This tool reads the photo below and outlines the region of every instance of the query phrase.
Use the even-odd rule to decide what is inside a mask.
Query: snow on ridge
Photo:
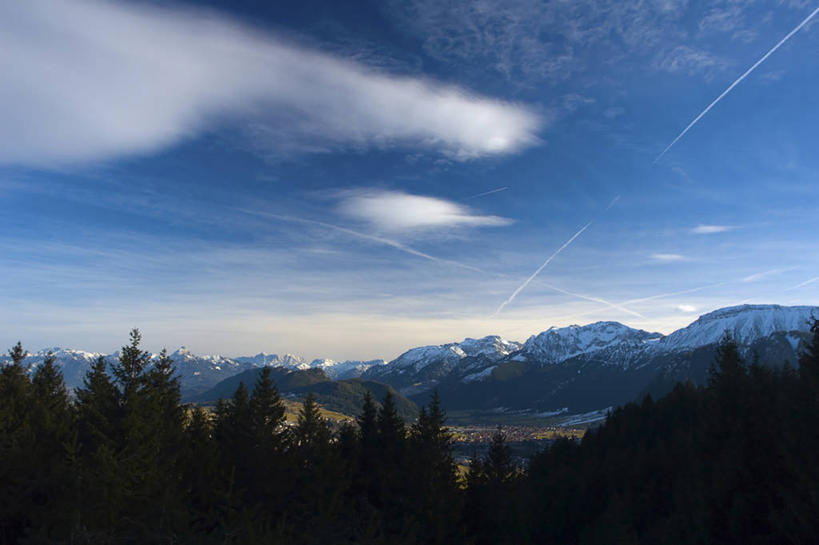
[[[582,326],[575,325],[559,328],[553,327],[529,338],[523,346],[521,359],[533,359],[550,363],[558,363],[572,357],[589,352],[600,350],[624,343],[640,344],[660,338],[661,334],[632,328],[618,322],[608,321],[602,321]]]
[[[331,359],[315,359],[310,364],[310,368],[321,369],[333,380],[341,380],[351,378],[358,378],[367,370],[372,367],[381,366],[387,363],[381,359],[365,361],[355,360],[348,360],[339,362]]]
[[[819,317],[819,307],[807,306],[751,305],[741,305],[719,309],[701,316],[687,327],[675,331],[654,344],[655,348],[662,351],[688,349],[718,343],[727,332],[740,345],[748,345],[757,339],[767,337],[776,332],[808,331],[813,317]]]
[[[496,361],[520,349],[521,344],[513,341],[508,341],[496,335],[491,335],[479,339],[467,338],[459,343],[449,343],[441,345],[431,345],[413,348],[405,352],[387,365],[391,367],[404,370],[411,369],[416,372],[430,364],[440,362],[452,365],[456,364],[461,360],[468,357],[485,356],[491,361]]]
[[[486,368],[481,371],[464,376],[461,380],[466,383],[471,382],[479,381],[488,378],[492,373],[497,366],[498,365],[493,365]]]

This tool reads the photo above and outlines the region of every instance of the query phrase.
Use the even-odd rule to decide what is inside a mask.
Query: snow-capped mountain
[[[252,356],[232,358],[220,355],[196,355],[183,346],[170,354],[181,383],[183,398],[187,398],[213,387],[217,383],[229,377],[253,368],[268,366],[300,370],[315,368],[323,369],[333,380],[356,378],[371,367],[384,365],[384,360],[338,362],[327,359],[319,359],[309,362],[303,358],[290,354],[283,355],[262,353]],[[55,358],[55,364],[62,372],[67,388],[74,389],[82,386],[86,374],[93,363],[102,355],[110,365],[117,360],[118,352],[106,354],[54,347],[29,353],[23,362],[24,367],[32,373],[43,361],[49,351]],[[149,366],[155,362],[159,354],[150,354]],[[6,355],[0,355],[0,363],[7,363],[11,359]]]
[[[29,372],[33,372],[38,366],[42,364],[46,355],[51,352],[55,358],[55,363],[62,372],[66,383],[71,388],[81,385],[84,377],[87,371],[96,360],[101,356],[109,357],[104,354],[71,349],[65,349],[58,347],[52,347],[43,349],[33,353],[29,353],[23,361],[23,365]],[[0,363],[4,364],[10,361],[10,357],[4,354],[0,356]]]
[[[304,359],[298,356],[291,354],[278,355],[262,352],[253,356],[244,356],[235,358],[235,361],[257,367],[269,366],[276,367],[285,367],[290,369],[301,370],[310,368],[309,363]]]
[[[410,349],[388,364],[369,369],[361,376],[371,379],[385,381],[397,388],[404,388],[406,392],[428,389],[434,386],[441,379],[455,373],[460,375],[473,374],[480,371],[520,349],[521,343],[505,340],[498,336],[487,336],[479,339],[467,338],[461,342],[427,346]]]
[[[663,337],[610,322],[548,330],[529,339],[519,351],[465,377],[454,373],[427,384],[425,388],[438,387],[441,397],[451,409],[495,409],[499,407],[545,411],[568,408],[570,412],[613,406],[639,398],[646,394],[662,395],[680,381],[705,382],[721,339],[727,333],[735,340],[747,361],[758,361],[761,365],[780,366],[787,362],[794,366],[812,337],[809,330],[814,316],[819,318],[819,307],[786,307],[775,305],[745,305],[721,309],[704,315],[688,326]],[[423,392],[425,385],[416,383],[409,388],[397,382],[399,388],[413,396]]]
[[[678,330],[659,340],[654,346],[657,350],[666,351],[692,349],[702,346],[718,343],[726,332],[741,346],[749,346],[759,339],[767,337],[776,332],[808,331],[814,317],[819,318],[819,307],[803,306],[786,307],[778,305],[742,305],[723,308],[701,316],[689,326]]]
[[[582,326],[574,325],[561,328],[552,327],[540,334],[531,336],[526,342],[519,354],[514,357],[515,361],[533,361],[545,364],[556,364],[578,355],[605,349],[618,345],[625,344],[638,349],[648,341],[653,341],[662,338],[662,334],[649,332],[629,327],[617,322],[605,321]]]
[[[309,362],[300,356],[262,353],[252,356],[232,358],[218,355],[195,355],[184,347],[170,354],[182,383],[183,397],[190,397],[233,375],[262,366],[284,367],[295,370],[320,369],[335,380],[361,377],[387,383],[407,395],[423,394],[435,386],[441,389],[442,399],[458,400],[466,406],[530,406],[545,410],[559,409],[576,404],[583,409],[615,405],[646,391],[657,391],[679,380],[703,381],[714,356],[715,348],[727,331],[738,344],[745,357],[757,356],[764,363],[780,365],[787,360],[794,365],[811,336],[809,329],[813,317],[819,317],[819,307],[766,305],[744,305],[720,309],[704,315],[689,325],[666,336],[632,328],[616,322],[599,322],[587,325],[548,329],[520,343],[492,336],[458,342],[412,348],[391,362],[318,359]],[[94,360],[103,355],[111,363],[117,356],[63,348],[50,348],[30,354],[23,363],[30,372],[41,364],[48,350],[52,351],[70,389],[78,387]],[[8,362],[10,357],[2,355],[0,363]]]
[[[343,380],[353,378],[358,378],[365,372],[371,368],[385,365],[386,361],[379,359],[366,361],[350,360],[339,362],[328,359],[316,359],[309,364],[309,368],[314,368],[321,369],[326,372],[329,377],[334,380]]]
[[[403,372],[416,372],[432,364],[443,363],[451,365],[457,364],[461,360],[468,357],[484,356],[491,361],[496,361],[520,349],[519,343],[504,340],[498,336],[488,336],[480,339],[467,338],[459,343],[450,343],[442,345],[431,345],[410,349],[388,364],[390,368],[403,370]]]

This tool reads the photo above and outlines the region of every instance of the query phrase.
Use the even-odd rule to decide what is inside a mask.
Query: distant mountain
[[[254,356],[231,358],[219,355],[195,355],[184,346],[170,354],[180,379],[183,399],[190,399],[211,388],[224,379],[246,371],[268,366],[296,370],[319,369],[330,379],[346,379],[359,377],[364,371],[374,366],[385,365],[383,360],[337,362],[325,359],[308,362],[301,357],[290,354],[281,355],[261,353]],[[116,360],[118,353],[106,354],[54,347],[37,351],[28,355],[22,364],[31,372],[42,363],[47,353],[51,350],[56,360],[56,364],[62,371],[66,385],[70,390],[82,386],[84,378],[91,365],[101,355],[111,364]],[[8,355],[0,355],[0,364],[10,361]],[[151,354],[151,365],[159,354]]]
[[[514,361],[531,361],[543,364],[556,364],[575,356],[626,345],[630,347],[640,347],[648,341],[658,340],[664,337],[659,333],[651,333],[629,327],[617,322],[605,321],[582,326],[574,325],[562,328],[553,327],[537,335],[531,336],[523,346],[519,353],[514,356]]]
[[[410,349],[388,364],[372,367],[363,373],[362,378],[386,382],[406,393],[419,392],[428,390],[444,378],[456,373],[460,376],[467,376],[483,370],[500,360],[521,349],[521,343],[505,340],[497,336],[488,336],[480,339],[467,338],[463,342],[427,346]]]
[[[384,360],[379,359],[375,360],[361,361],[357,360],[337,361],[326,359],[315,359],[310,364],[310,368],[323,370],[332,380],[341,380],[361,377],[363,373],[372,368],[377,368],[386,364]]]
[[[490,363],[481,371],[465,376],[455,371],[426,382],[403,386],[401,380],[393,383],[412,398],[435,386],[449,409],[527,409],[546,412],[564,410],[574,413],[598,409],[623,403],[650,393],[657,395],[667,392],[678,381],[691,380],[702,384],[714,359],[719,340],[727,333],[735,339],[743,356],[750,360],[756,358],[764,364],[783,365],[786,361],[795,365],[801,352],[811,337],[809,330],[813,315],[819,317],[819,307],[784,307],[776,305],[746,305],[721,309],[702,316],[690,325],[664,337],[611,322],[548,330],[529,339],[520,351]],[[384,372],[383,377],[389,382],[392,374]]]
[[[548,329],[521,343],[492,336],[439,345],[412,348],[387,364],[382,360],[361,361],[307,360],[297,356],[261,353],[254,356],[231,358],[215,355],[196,356],[183,347],[171,354],[182,384],[183,399],[199,399],[223,380],[267,366],[293,371],[313,371],[311,387],[319,383],[323,389],[343,388],[329,385],[333,381],[345,381],[362,396],[361,384],[384,382],[415,401],[426,403],[431,389],[438,388],[445,406],[456,409],[521,409],[580,412],[612,406],[649,393],[662,394],[680,380],[704,381],[721,337],[727,332],[737,341],[744,356],[779,366],[787,361],[795,365],[810,336],[809,327],[813,316],[819,317],[819,306],[744,305],[720,309],[701,316],[689,325],[666,336],[628,327],[615,321]],[[51,348],[70,388],[79,387],[92,362],[102,354],[69,349]],[[41,364],[47,350],[41,350],[24,359],[29,371]],[[223,395],[229,397],[238,382],[228,382]],[[361,377],[355,387],[348,380]],[[112,362],[116,354],[104,356]],[[8,356],[0,356],[0,362],[8,361]]]

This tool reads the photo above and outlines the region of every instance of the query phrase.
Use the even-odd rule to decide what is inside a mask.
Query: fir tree
[[[441,406],[437,390],[435,390],[428,408],[423,407],[411,431],[411,454],[409,461],[411,475],[406,492],[410,497],[415,510],[420,533],[426,536],[425,540],[434,543],[446,543],[454,540],[456,532],[454,522],[458,520],[460,505],[455,463],[452,454],[452,434],[445,426],[446,416]]]
[[[358,425],[361,444],[364,451],[375,450],[375,446],[377,441],[378,426],[377,417],[377,409],[371,394],[368,390],[366,390],[361,412],[356,420]]]
[[[142,337],[139,329],[133,328],[129,334],[130,340],[129,344],[121,348],[117,364],[112,367],[112,371],[115,379],[119,385],[126,399],[130,397],[134,391],[138,390],[142,385],[142,375],[151,355],[140,348]]]
[[[800,375],[805,385],[809,388],[819,397],[819,319],[816,319],[811,326],[812,339],[799,359],[799,369]]]
[[[31,419],[36,448],[29,454],[31,471],[31,491],[27,498],[31,503],[32,517],[41,522],[36,531],[38,538],[45,541],[57,539],[67,534],[71,525],[73,510],[63,508],[74,499],[77,475],[70,463],[70,451],[75,448],[74,415],[61,373],[55,365],[54,355],[48,351],[43,362],[33,373],[31,392],[32,398]]]
[[[285,419],[285,408],[277,388],[271,377],[271,371],[269,367],[264,367],[255,385],[250,402],[250,413],[253,432],[260,445],[268,444],[275,439]]]
[[[32,426],[30,414],[31,404],[31,386],[28,374],[23,370],[22,362],[27,354],[19,341],[9,352],[12,362],[0,368],[0,484],[0,542],[15,543],[30,530],[31,521],[28,500],[32,492],[30,469],[30,458],[35,449],[36,433]]]
[[[303,455],[309,457],[313,454],[327,448],[330,438],[330,432],[326,421],[321,415],[320,408],[316,402],[314,394],[311,392],[306,395],[299,413],[295,430],[295,444]],[[304,458],[307,462],[309,458]]]

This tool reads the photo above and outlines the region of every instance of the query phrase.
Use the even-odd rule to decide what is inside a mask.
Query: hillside
[[[271,370],[271,377],[282,395],[293,398],[300,398],[310,392],[314,394],[318,403],[327,410],[350,416],[358,416],[366,394],[369,391],[378,406],[388,391],[393,394],[399,415],[409,422],[418,415],[418,406],[388,385],[374,381],[355,379],[333,381],[320,369],[292,370],[274,366]],[[230,399],[241,382],[251,391],[261,372],[260,368],[246,371],[222,381],[209,390],[190,399],[192,402],[202,405],[213,405],[220,399]]]

